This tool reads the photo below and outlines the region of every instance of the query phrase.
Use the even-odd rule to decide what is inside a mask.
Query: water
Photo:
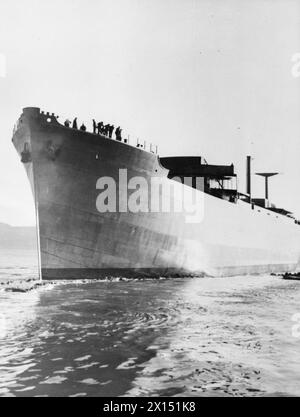
[[[300,282],[285,281],[275,277],[265,276],[261,277],[241,277],[221,279],[186,279],[80,283],[73,282],[66,284],[51,285],[26,293],[14,293],[0,292],[0,396],[163,396],[167,395],[176,396],[194,395],[225,396],[300,395],[300,339],[292,330],[296,323],[291,317],[300,311]],[[35,273],[34,262],[14,261],[11,257],[9,269],[4,266],[5,260],[0,262],[0,278],[27,276]]]

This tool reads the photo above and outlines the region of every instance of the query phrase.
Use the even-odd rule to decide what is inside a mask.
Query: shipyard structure
[[[241,194],[236,186],[236,176],[233,165],[209,165],[202,156],[180,157],[160,157],[151,149],[124,142],[121,137],[117,140],[101,135],[67,127],[59,123],[55,114],[41,112],[39,108],[25,108],[15,126],[12,141],[26,170],[31,186],[35,202],[40,271],[42,279],[62,279],[120,277],[155,277],[218,276],[292,272],[298,268],[300,253],[300,226],[289,212],[270,203],[268,197],[268,178],[275,173],[263,173],[266,183],[266,195],[264,199],[254,199],[251,195],[250,157],[248,160],[248,173],[247,192]],[[161,186],[155,195],[149,186],[144,194],[150,196],[152,207],[129,209],[128,200],[135,191],[127,185],[137,178],[143,178],[139,188],[158,178]],[[180,203],[182,198],[199,205],[194,217],[185,211],[161,209]],[[115,199],[108,194],[109,181],[117,191]],[[175,185],[173,193],[169,193],[170,185]],[[126,175],[126,184],[120,184]],[[143,190],[139,189],[139,199]],[[180,181],[189,178],[190,182]]]

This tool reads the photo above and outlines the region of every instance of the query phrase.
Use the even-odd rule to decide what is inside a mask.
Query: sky
[[[300,51],[300,1],[295,0],[22,0],[0,0],[0,221],[14,225],[35,225],[33,199],[25,171],[11,142],[13,126],[25,106],[34,106],[60,115],[60,120],[77,116],[91,129],[91,118],[121,125],[125,134],[129,134],[132,141],[138,138],[157,144],[161,156],[184,155],[203,155],[209,163],[234,164],[239,178],[239,191],[245,191],[245,161],[248,154],[253,156],[253,168],[254,172],[277,171],[281,174],[270,181],[270,198],[277,206],[289,209],[300,217],[300,163],[300,78],[292,75],[292,57]],[[253,177],[253,197],[264,197],[264,184],[262,178]]]

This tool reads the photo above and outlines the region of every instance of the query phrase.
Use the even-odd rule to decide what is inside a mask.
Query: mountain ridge
[[[35,226],[12,226],[8,224],[0,222],[0,249],[36,249],[36,230]]]

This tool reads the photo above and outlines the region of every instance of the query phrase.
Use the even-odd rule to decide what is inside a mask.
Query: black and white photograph
[[[204,397],[300,397],[300,0],[0,0],[0,397],[97,397],[98,412],[134,414],[155,412],[198,414]]]

